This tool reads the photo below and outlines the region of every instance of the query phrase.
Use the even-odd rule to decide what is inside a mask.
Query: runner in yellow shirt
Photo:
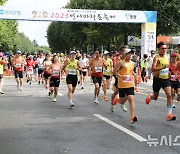
[[[159,92],[161,88],[163,89],[166,95],[167,99],[167,111],[168,109],[167,121],[176,120],[176,118],[172,113],[172,99],[171,88],[171,84],[169,78],[169,60],[167,56],[166,55],[167,51],[167,47],[165,43],[163,42],[159,42],[157,46],[159,51],[159,55],[156,56],[153,61],[152,67],[152,71],[154,75],[153,80],[153,94],[149,94],[145,100],[146,104],[149,104],[151,100],[157,100],[159,95]]]
[[[103,85],[104,97],[104,101],[108,101],[107,92],[107,91],[110,87],[110,79],[112,75],[113,65],[112,60],[108,57],[109,55],[108,56],[109,52],[108,51],[104,51],[104,55],[105,65],[108,67],[104,68],[103,69]]]
[[[66,58],[68,59],[65,61],[63,66],[62,69],[61,74],[65,68],[66,68],[68,72],[67,73],[66,81],[68,88],[68,97],[70,102],[70,106],[71,110],[75,106],[72,100],[72,95],[74,94],[78,79],[78,72],[80,71],[78,71],[80,67],[79,61],[75,59],[76,57],[76,53],[75,51],[71,51],[70,54],[70,58]]]

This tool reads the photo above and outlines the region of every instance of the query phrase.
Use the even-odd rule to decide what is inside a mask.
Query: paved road
[[[93,85],[88,81],[82,91],[78,85],[73,99],[76,106],[73,110],[69,110],[69,103],[66,95],[67,89],[64,81],[60,86],[60,92],[63,96],[58,96],[56,103],[53,103],[47,96],[47,91],[42,85],[38,86],[36,82],[31,85],[25,84],[23,91],[17,91],[14,79],[9,79],[5,81],[4,89],[5,95],[0,95],[0,154],[62,154],[66,153],[73,154],[116,154],[120,153],[125,154],[143,154],[147,153],[158,154],[175,154],[180,153],[180,145],[176,145],[174,143],[175,138],[179,144],[180,144],[180,137],[178,141],[178,137],[180,128],[180,104],[176,103],[176,108],[173,113],[177,116],[177,122],[166,122],[166,112],[167,114],[165,95],[161,92],[158,101],[153,101],[148,106],[144,103],[145,95],[151,92],[151,83],[139,85],[139,93],[136,93],[135,97],[136,109],[136,114],[138,117],[138,122],[133,125],[129,123],[129,111],[125,114],[118,105],[114,114],[109,111],[110,102],[104,102],[101,97],[99,106],[93,103]],[[148,140],[148,136],[160,142],[157,146],[148,146],[153,140]],[[109,99],[112,92],[110,89],[108,96]],[[167,143],[165,142],[167,138]]]

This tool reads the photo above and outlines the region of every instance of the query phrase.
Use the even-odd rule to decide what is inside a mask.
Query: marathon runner
[[[34,66],[35,68],[35,63],[33,59],[33,57],[34,56],[30,55],[29,59],[26,60],[27,66],[26,65],[27,75],[27,80],[31,86],[32,83],[33,71]]]
[[[104,51],[104,56],[105,64],[107,67],[108,68],[103,68],[103,87],[104,97],[104,101],[108,101],[107,92],[107,91],[110,87],[110,80],[112,75],[113,65],[112,61],[109,57],[109,53],[108,51]]]
[[[44,59],[42,51],[39,56],[39,58],[37,58],[38,70],[38,83],[40,86],[41,81],[42,83],[43,84],[44,84],[43,77],[43,67]]]
[[[119,62],[115,68],[113,72],[114,74],[118,79],[119,97],[119,98],[118,102],[123,105],[125,104],[128,99],[129,104],[130,114],[130,123],[133,123],[137,121],[137,116],[136,118],[134,111],[135,113],[134,96],[134,85],[135,81],[133,81],[138,79],[136,79],[136,75],[134,72],[134,66],[135,66],[134,62],[131,61],[132,56],[134,53],[134,51],[130,49],[124,49],[125,59]]]
[[[179,73],[178,69],[176,72],[177,59],[178,55],[176,52],[172,52],[171,55],[171,60],[169,68],[170,76],[171,87],[172,101],[172,107],[174,108],[176,107],[173,102],[173,99],[175,95],[176,92],[177,95],[177,99],[179,102],[180,92],[180,88],[179,77]]]
[[[112,113],[113,112],[115,111],[115,106],[117,102],[117,97],[118,99],[117,95],[119,91],[118,86],[118,79],[114,73],[113,72],[113,74],[115,81],[113,88],[113,92],[114,91],[111,97],[111,105],[110,109]],[[115,53],[115,56],[113,60],[113,69],[115,69],[117,64],[121,61],[123,61],[125,58],[125,54],[124,54],[126,47],[122,47],[120,51]],[[126,108],[125,104],[120,106],[122,107],[120,108],[122,108],[124,112],[127,112],[127,108]],[[114,70],[112,71],[114,72]]]
[[[0,93],[3,94],[4,94],[3,89],[2,91],[3,85],[3,74],[4,68],[4,64],[7,64],[7,59],[4,57],[2,51],[0,54]]]
[[[52,63],[51,59],[50,54],[46,54],[46,56],[43,66],[44,75],[45,83],[45,88],[48,89],[48,87],[50,79],[51,74],[48,73],[49,68]]]
[[[12,61],[12,64],[14,68],[14,71],[17,84],[17,89],[21,88],[19,89],[22,90],[23,80],[23,75],[24,65],[26,64],[25,59],[21,56],[21,52],[22,51],[18,50],[15,55]]]
[[[58,56],[56,55],[54,55],[52,61],[52,63],[49,67],[50,62],[45,61],[47,62],[47,63],[43,65],[47,67],[44,67],[46,71],[46,72],[49,79],[49,74],[51,74],[50,80],[49,84],[50,82],[50,98],[52,98],[54,103],[55,101],[56,103],[56,99],[58,92],[60,82],[60,78],[61,74],[60,74],[62,66],[61,65],[59,62]],[[49,68],[49,70],[46,69]]]
[[[66,67],[67,72],[66,83],[67,83],[68,91],[68,97],[70,104],[70,108],[73,109],[75,105],[74,104],[72,99],[72,95],[74,94],[78,79],[78,72],[80,71],[78,71],[80,67],[79,61],[76,58],[76,53],[75,51],[71,51],[70,53],[70,57],[66,59],[62,68],[62,69],[61,73]]]
[[[93,53],[95,54],[95,58],[91,59],[89,63],[89,74],[91,74],[93,82],[95,86],[94,93],[94,103],[99,104],[98,97],[100,92],[100,88],[102,83],[103,72],[103,68],[104,68],[108,69],[107,68],[105,65],[105,61],[104,59],[100,57],[100,52],[101,51],[97,50]],[[92,70],[92,75],[90,71],[90,70]]]
[[[87,74],[89,63],[88,57],[87,59],[86,57],[86,53],[83,53],[82,58],[81,57],[79,61],[80,65],[80,66],[82,69],[80,72],[80,77],[81,89],[84,89],[84,85],[85,77]]]
[[[176,120],[176,118],[172,113],[172,101],[171,88],[171,84],[169,78],[169,60],[167,56],[166,55],[167,51],[167,47],[165,43],[163,42],[159,42],[157,46],[158,48],[159,54],[154,58],[152,66],[152,70],[154,75],[153,80],[153,94],[149,94],[145,100],[146,104],[149,104],[151,100],[157,100],[158,98],[160,89],[163,88],[164,91],[166,95],[167,99],[167,111],[168,109],[167,121]]]

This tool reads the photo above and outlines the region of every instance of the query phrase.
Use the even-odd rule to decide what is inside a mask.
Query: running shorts
[[[47,79],[52,75],[45,72],[44,73],[44,78]]]
[[[58,78],[52,78],[51,76],[50,81],[50,87],[59,87],[60,83],[60,79]]]
[[[14,72],[15,74],[15,78],[23,78],[23,71],[16,71]]]
[[[68,73],[66,80],[67,85],[68,84],[72,84],[73,87],[76,87],[78,79],[77,75],[69,75]]]
[[[119,88],[119,97],[122,98],[126,96],[127,94],[127,96],[130,95],[134,95],[134,87],[129,87],[131,88]]]
[[[102,83],[102,77],[98,77],[92,76],[92,79],[94,84],[98,83],[99,85],[100,87]]]
[[[167,87],[170,87],[171,85],[170,80],[168,79],[163,79],[155,77],[153,77],[153,92],[159,92],[162,87],[163,89]]]
[[[179,87],[180,89],[180,85],[179,81],[171,81],[170,79],[171,87],[172,89],[177,90]]]

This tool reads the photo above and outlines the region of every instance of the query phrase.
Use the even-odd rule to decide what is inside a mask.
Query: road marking
[[[127,134],[131,136],[141,142],[147,142],[148,140],[139,135],[135,133],[120,125],[104,117],[99,114],[92,114],[95,116],[100,119],[113,126],[116,128],[117,128]]]

